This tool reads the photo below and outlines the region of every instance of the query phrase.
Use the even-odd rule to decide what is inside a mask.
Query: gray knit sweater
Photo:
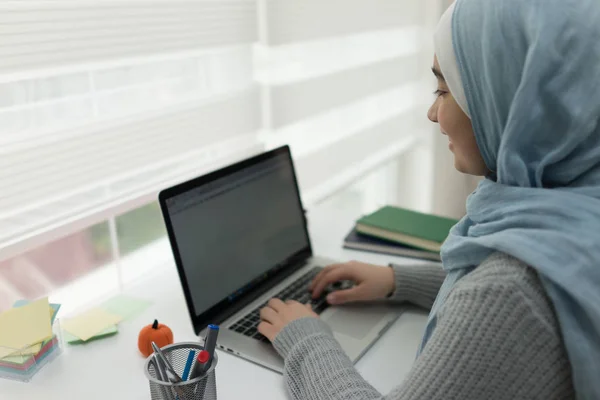
[[[291,397],[295,399],[429,399],[478,399],[570,399],[575,397],[572,383],[570,366],[552,306],[535,271],[518,260],[496,252],[472,272],[458,282],[439,311],[437,325],[423,352],[416,360],[407,378],[384,397],[361,377],[332,335],[331,331],[323,321],[315,318],[305,318],[291,322],[275,339],[274,346],[285,359],[284,377]],[[430,309],[444,277],[444,271],[438,266],[395,266],[396,290],[392,297],[393,301],[402,302],[406,301]]]

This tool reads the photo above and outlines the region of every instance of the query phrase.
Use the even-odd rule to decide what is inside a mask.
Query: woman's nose
[[[429,109],[427,115],[428,119],[433,122],[436,123],[438,122],[437,115],[437,101],[433,103]]]

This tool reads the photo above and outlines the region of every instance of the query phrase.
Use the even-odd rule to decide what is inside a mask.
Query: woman
[[[438,79],[437,97],[428,115],[448,138],[458,171],[486,177],[468,199],[466,216],[453,228],[442,249],[443,271],[433,266],[379,268],[358,263],[329,266],[312,283],[313,294],[318,296],[326,285],[341,279],[354,279],[357,287],[331,295],[330,303],[383,298],[391,292],[391,300],[407,301],[432,308],[420,352],[407,379],[384,398],[393,399],[600,399],[600,22],[600,2],[596,0],[459,0],[443,15],[434,38],[436,54],[433,70]],[[374,399],[382,396],[359,376],[325,324],[304,305],[273,300],[262,310],[259,331],[269,338],[285,360],[285,377],[290,392],[295,399]]]

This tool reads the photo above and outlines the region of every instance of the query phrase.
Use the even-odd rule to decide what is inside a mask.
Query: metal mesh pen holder
[[[215,369],[218,362],[217,354],[215,353],[209,369],[204,376],[177,383],[173,383],[162,381],[157,378],[156,363],[156,359],[154,354],[148,357],[144,367],[146,376],[149,380],[151,396],[152,400],[217,400]],[[170,363],[179,376],[182,376],[189,354],[190,350],[194,350],[195,354],[194,359],[203,348],[200,344],[192,342],[184,342],[166,346],[161,349],[164,355]]]

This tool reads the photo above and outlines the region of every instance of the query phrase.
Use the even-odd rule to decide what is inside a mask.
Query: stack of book
[[[447,237],[451,228],[459,221],[457,220],[391,206],[386,206],[369,215],[363,217],[357,221],[355,227],[347,236],[344,241],[344,247],[350,249],[368,251],[386,254],[439,261],[441,245]]]

